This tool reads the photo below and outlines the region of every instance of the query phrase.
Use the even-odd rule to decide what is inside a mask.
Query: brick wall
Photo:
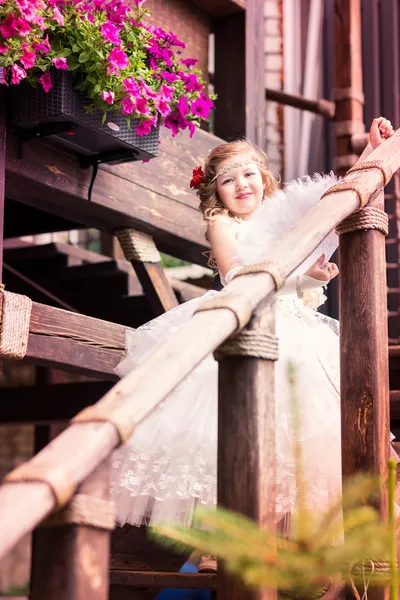
[[[264,0],[265,36],[265,86],[269,88],[279,90],[283,89],[283,12],[283,0]],[[283,107],[274,102],[266,101],[266,151],[269,157],[271,169],[275,176],[279,175],[283,178],[283,145],[284,141],[283,126]]]

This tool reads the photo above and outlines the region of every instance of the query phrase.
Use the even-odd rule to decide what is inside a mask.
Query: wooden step
[[[216,589],[217,581],[217,575],[208,573],[186,573],[164,572],[116,570],[110,569],[110,584],[128,586],[134,588],[152,588],[185,589]]]

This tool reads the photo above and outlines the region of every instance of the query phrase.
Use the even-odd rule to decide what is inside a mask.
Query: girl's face
[[[248,154],[240,154],[222,161],[217,165],[217,172],[221,169],[230,164],[239,163],[243,163],[242,166],[231,168],[217,177],[217,191],[220,199],[226,208],[236,216],[246,220],[261,204],[263,197],[263,183],[261,173],[258,166]]]

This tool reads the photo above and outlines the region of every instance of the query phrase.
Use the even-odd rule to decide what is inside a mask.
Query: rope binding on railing
[[[387,236],[389,232],[389,219],[387,214],[385,211],[375,207],[370,207],[368,206],[352,214],[336,226],[336,233],[339,235],[360,230],[369,230],[374,229],[380,231],[383,235]]]
[[[161,262],[161,258],[157,248],[152,237],[149,235],[131,228],[127,228],[116,230],[115,232],[127,261],[135,260],[140,262],[155,263]]]
[[[244,356],[274,361],[278,360],[278,338],[266,330],[258,329],[256,330],[248,330],[242,331],[229,338],[214,351],[214,356],[217,361],[221,361],[223,358],[231,356]]]
[[[32,300],[26,296],[5,291],[4,283],[0,283],[0,293],[3,297],[2,310],[2,319],[0,337],[0,358],[16,360],[20,360],[24,358],[26,354],[29,336],[30,319],[32,308]]]
[[[321,199],[328,195],[345,191],[352,191],[356,193],[359,199],[359,209],[364,208],[370,199],[370,195],[366,189],[367,185],[363,179],[353,179],[349,181],[342,181],[327,189],[321,197]],[[378,169],[382,174],[384,186],[388,184],[393,174],[391,167],[380,160],[374,161],[366,161],[355,165],[346,173],[349,175],[360,171],[364,171],[374,169]]]
[[[67,505],[59,511],[50,515],[41,525],[41,527],[47,527],[65,525],[82,525],[111,531],[115,528],[116,516],[116,510],[114,502],[87,494],[76,493]]]

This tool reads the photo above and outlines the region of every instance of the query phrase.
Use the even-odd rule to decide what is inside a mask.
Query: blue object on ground
[[[211,593],[207,590],[201,590],[169,589],[165,589],[157,596],[157,600],[211,600]],[[197,568],[193,565],[187,561],[182,567],[179,572],[186,573],[198,573]]]

